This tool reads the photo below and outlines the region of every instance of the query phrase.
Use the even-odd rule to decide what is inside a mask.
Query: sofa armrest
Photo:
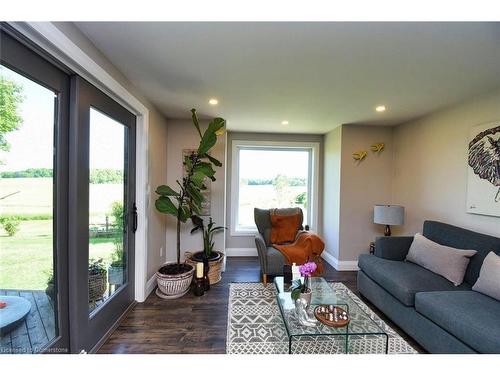
[[[375,243],[375,256],[386,259],[392,260],[401,261],[405,259],[411,245],[413,241],[413,237],[407,236],[396,236],[392,237],[386,236],[388,237],[377,237]]]
[[[267,269],[267,246],[263,237],[261,233],[257,233],[255,237],[255,242],[257,250],[262,273],[266,275]]]

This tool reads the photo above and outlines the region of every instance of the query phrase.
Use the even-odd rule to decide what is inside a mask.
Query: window
[[[304,223],[315,229],[317,222],[317,196],[318,157],[319,143],[287,142],[265,142],[233,141],[232,147],[231,216],[231,235],[239,235],[254,234],[256,230],[254,219],[254,208],[273,208],[296,207],[302,208],[304,217]]]

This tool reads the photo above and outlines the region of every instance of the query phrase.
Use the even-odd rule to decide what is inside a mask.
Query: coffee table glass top
[[[338,328],[329,327],[319,322],[316,327],[306,327],[301,325],[298,321],[295,315],[295,304],[291,297],[290,284],[284,284],[283,277],[276,277],[274,283],[278,292],[278,302],[281,314],[285,324],[289,337],[294,336],[344,335],[382,335],[386,336],[386,333],[373,321],[369,315],[364,312],[354,300],[341,290],[336,291],[322,278],[311,278],[312,297],[310,311],[312,311],[317,305],[324,304],[340,306],[348,312],[350,321],[346,326]]]

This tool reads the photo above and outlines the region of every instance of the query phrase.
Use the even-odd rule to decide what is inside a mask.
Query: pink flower
[[[316,271],[317,267],[317,265],[313,262],[308,262],[300,266],[299,267],[299,271],[302,277],[303,276],[310,276]]]

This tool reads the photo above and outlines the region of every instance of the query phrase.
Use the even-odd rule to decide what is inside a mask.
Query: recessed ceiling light
[[[218,104],[218,100],[216,98],[213,98],[209,99],[209,104],[212,105],[216,105]]]
[[[285,120],[280,123],[283,125],[288,125],[289,123],[289,121]]]
[[[378,112],[383,112],[387,109],[386,108],[384,105],[380,105],[378,106],[374,109]]]

